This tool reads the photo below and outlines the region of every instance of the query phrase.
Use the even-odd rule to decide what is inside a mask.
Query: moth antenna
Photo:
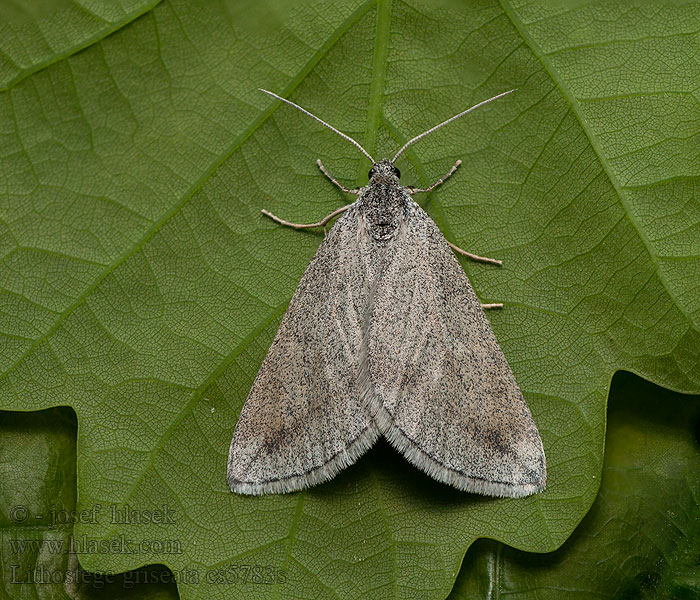
[[[480,107],[515,91],[517,89],[513,89],[499,94],[481,102],[450,118],[422,133],[408,141],[396,154],[391,161],[393,164],[401,154],[411,145],[417,141],[438,129]]]
[[[294,107],[317,121],[354,145],[375,165],[375,162],[371,155],[354,139],[338,130],[326,122],[300,106],[274,93],[259,87],[259,91],[263,92],[288,104]]]

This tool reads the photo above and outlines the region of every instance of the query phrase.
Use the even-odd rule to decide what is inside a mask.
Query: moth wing
[[[230,488],[236,493],[251,494],[295,491],[329,479],[342,469],[352,463],[375,442],[379,434],[375,423],[369,415],[365,389],[358,374],[363,315],[366,310],[368,297],[362,252],[363,236],[358,235],[358,218],[355,207],[350,207],[331,230],[320,246],[296,289],[280,327],[254,382],[235,429],[230,448],[227,473]]]
[[[411,200],[411,208],[374,293],[369,326],[367,361],[375,392],[370,405],[382,433],[407,459],[437,480],[467,491],[498,496],[522,497],[543,489],[546,481],[545,457],[540,436],[520,390],[466,275],[438,228],[423,210]]]

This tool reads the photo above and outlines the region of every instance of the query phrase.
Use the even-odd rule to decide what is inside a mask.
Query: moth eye
[[[372,167],[368,173],[368,178],[370,179],[374,176],[375,172],[374,167]]]
[[[401,174],[400,175],[400,171],[397,167],[393,166],[392,165],[393,171],[394,173],[397,178],[400,178]]]

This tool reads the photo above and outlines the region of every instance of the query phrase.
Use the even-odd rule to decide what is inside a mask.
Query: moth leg
[[[481,256],[470,253],[464,250],[452,243],[448,241],[449,246],[456,252],[465,256],[475,261],[493,264],[498,266],[502,266],[502,260],[496,259]]]
[[[278,217],[265,209],[261,211],[264,215],[281,224],[282,225],[297,229],[301,229],[317,227],[323,227],[325,237],[326,231],[326,224],[332,219],[343,212],[352,205],[352,203],[336,209],[321,220],[319,222],[307,224],[298,224],[289,222]]]
[[[350,194],[359,195],[361,189],[357,188],[353,189],[349,189],[345,187],[332,176],[325,168],[322,163],[318,158],[317,163],[320,169],[327,178],[344,192]]]
[[[457,160],[451,169],[442,177],[427,188],[422,189],[418,189],[410,186],[406,188],[410,194],[429,192],[442,183],[452,175],[461,164],[462,160]],[[470,253],[464,250],[448,241],[448,243],[454,251],[478,262],[482,262],[502,266],[502,261],[501,260],[484,257]]]
[[[409,186],[406,188],[410,194],[430,192],[436,187],[441,184],[451,176],[452,176],[457,169],[461,164],[462,160],[457,160],[450,170],[442,177],[426,188],[420,189]]]
[[[501,303],[493,303],[487,304],[481,303],[481,308],[485,310],[490,309],[499,309],[503,308],[503,304]]]

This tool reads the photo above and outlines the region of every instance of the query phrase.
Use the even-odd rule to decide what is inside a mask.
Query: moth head
[[[398,181],[400,177],[400,170],[388,159],[383,159],[374,164],[367,175],[370,180],[387,180]]]

